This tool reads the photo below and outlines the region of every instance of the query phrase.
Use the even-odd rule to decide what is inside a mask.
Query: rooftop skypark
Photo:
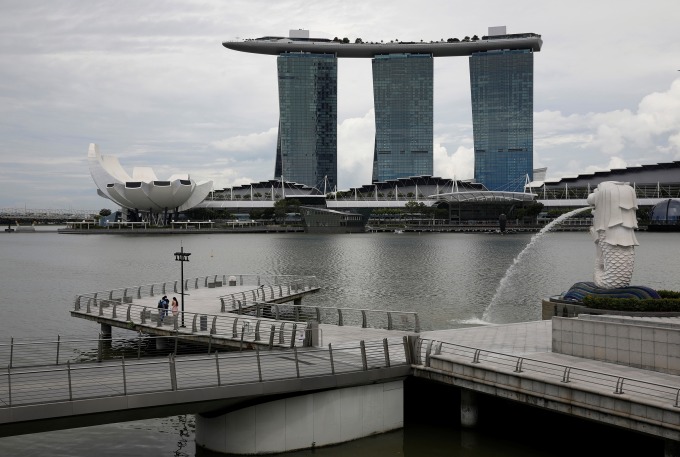
[[[474,53],[495,50],[530,49],[535,52],[541,51],[542,42],[541,35],[533,33],[522,33],[487,36],[458,39],[453,37],[446,40],[425,42],[421,40],[420,42],[392,40],[388,42],[365,42],[358,38],[353,43],[347,38],[340,39],[314,38],[299,36],[283,37],[269,36],[253,39],[223,42],[223,46],[229,49],[245,52],[274,55],[297,52],[324,53],[334,54],[338,57],[357,58],[371,58],[376,55],[401,53],[422,54],[430,54],[434,57],[461,56],[468,56]]]

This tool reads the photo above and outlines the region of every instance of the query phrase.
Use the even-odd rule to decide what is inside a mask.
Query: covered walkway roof
[[[450,202],[456,202],[460,203],[467,202],[527,202],[535,200],[538,195],[531,193],[494,191],[480,190],[478,191],[474,191],[452,192],[428,196],[428,198],[443,200]]]

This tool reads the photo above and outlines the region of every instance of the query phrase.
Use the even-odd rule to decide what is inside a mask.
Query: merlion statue
[[[597,287],[608,289],[625,287],[629,286],[633,274],[634,258],[634,246],[639,245],[634,232],[637,227],[636,210],[638,208],[634,189],[628,183],[613,181],[607,181],[599,184],[595,191],[588,196],[587,203],[593,207],[593,225],[591,230],[596,246],[596,257],[594,277],[594,282]]]

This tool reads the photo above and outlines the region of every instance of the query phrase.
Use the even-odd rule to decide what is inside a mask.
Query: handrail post
[[[331,374],[334,375],[335,375],[335,370],[333,356],[332,345],[330,342],[328,345],[329,352],[329,356],[331,367]]]
[[[361,310],[362,318],[362,328],[367,328],[367,317],[366,310]]]
[[[216,322],[217,316],[214,316],[213,319],[211,328],[210,333],[211,335],[216,334],[217,330],[216,329]]]
[[[8,369],[11,369],[12,367],[13,361],[14,343],[14,339],[15,338],[11,337],[10,347],[10,351],[9,364]]]
[[[405,335],[402,337],[404,349],[404,353],[407,364],[412,365],[417,364],[414,355],[414,349],[413,351],[414,345],[410,344],[411,340],[412,339]]]
[[[616,388],[614,393],[617,394],[624,394],[623,387],[624,382],[624,378],[620,377],[619,377],[617,381]]]
[[[112,314],[112,318],[115,319],[117,318],[116,311],[117,304],[115,301],[113,304]]]
[[[241,335],[239,345],[239,351],[240,353],[243,349],[243,345],[245,328],[245,324],[243,324],[241,330]]]
[[[390,362],[389,349],[387,337],[383,339],[383,344],[385,361],[385,365],[388,369],[391,365]]]
[[[294,323],[293,326],[293,330],[292,330],[290,347],[293,348],[295,347],[296,334],[297,328],[297,323]]]
[[[571,367],[565,367],[565,369],[562,380],[563,383],[569,383],[570,381],[570,375]],[[677,397],[676,399],[676,404],[677,402]]]
[[[271,325],[270,330],[269,347],[270,351],[273,347],[274,340],[275,334],[275,325]]]
[[[170,372],[171,390],[176,392],[177,388],[177,384],[176,371],[175,362],[172,352],[168,357],[169,367]]]
[[[476,349],[474,354],[473,357],[472,363],[476,364],[480,363],[480,357],[481,349]]]
[[[124,353],[123,352],[121,361],[122,365],[123,385],[124,395],[127,395],[126,376],[126,369],[125,364]]]
[[[174,352],[175,357],[177,355],[178,343],[178,332],[175,332]]]
[[[298,352],[296,347],[294,347],[294,353],[296,370],[297,378],[300,378],[299,362],[298,357]]]
[[[215,351],[215,356],[216,370],[218,386],[221,386],[221,382],[220,369],[219,362],[218,351]]]
[[[514,372],[519,373],[523,372],[522,371],[522,367],[524,358],[520,357],[521,358],[518,358]]]
[[[97,361],[100,362],[102,361],[103,357],[103,337],[102,333],[99,333],[98,342],[98,346]]]
[[[232,338],[236,339],[238,336],[237,326],[238,318],[234,318],[234,321],[232,327]]]
[[[12,405],[12,397],[11,378],[11,368],[9,365],[7,368],[8,389],[8,403],[11,408]],[[676,402],[677,404],[677,399]]]
[[[419,318],[417,313],[414,313],[415,323],[415,325],[414,332],[419,333],[420,333],[420,325]]]
[[[257,363],[258,372],[258,376],[259,382],[263,382],[261,363],[259,347],[256,345],[255,347]]]
[[[387,312],[388,324],[388,330],[392,330],[393,328],[392,314],[391,312]]]
[[[59,334],[57,340],[56,357],[56,365],[59,365],[60,344],[60,336]]]
[[[260,339],[260,332],[259,332],[261,320],[258,319],[256,323],[255,330],[255,337],[254,341],[259,341]]]
[[[320,308],[318,307],[316,307],[316,313],[317,321],[320,325],[321,323],[321,317]]]
[[[365,344],[364,340],[361,340],[360,343],[361,354],[362,358],[363,370],[366,371],[368,370],[367,358]]]
[[[426,351],[425,365],[426,367],[430,367],[430,358],[431,350],[433,342],[432,340],[429,340]]]
[[[194,314],[194,316],[192,322],[192,333],[196,333],[197,331],[197,325],[196,325],[198,314]]]
[[[337,310],[338,314],[338,326],[343,326],[343,318],[342,311],[339,307]]]
[[[126,320],[126,321],[130,322],[131,320],[131,310],[132,304],[129,304],[127,309]]]
[[[71,401],[73,400],[72,393],[72,383],[71,374],[70,361],[67,361],[67,371],[68,377],[69,397],[69,401]]]

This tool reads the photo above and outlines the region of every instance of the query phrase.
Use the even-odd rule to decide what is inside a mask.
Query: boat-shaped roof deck
[[[371,58],[377,55],[394,54],[429,54],[435,57],[467,56],[480,52],[499,50],[512,50],[529,49],[535,52],[541,51],[542,40],[540,35],[532,33],[524,34],[498,35],[475,40],[423,42],[368,42],[350,43],[322,38],[299,38],[267,36],[262,38],[230,41],[223,42],[223,46],[229,49],[245,52],[273,55],[288,53],[303,53],[332,54],[337,57],[354,58]]]

